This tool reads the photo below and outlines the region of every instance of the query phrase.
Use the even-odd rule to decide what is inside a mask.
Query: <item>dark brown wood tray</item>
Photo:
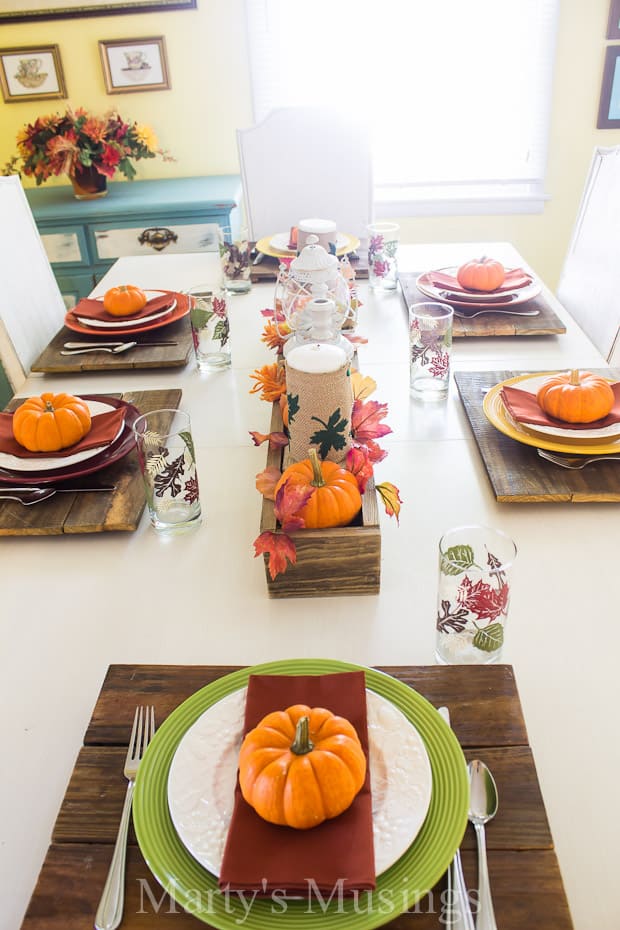
[[[483,372],[456,372],[454,378],[486,470],[498,502],[620,502],[620,462],[596,463],[578,471],[570,471],[540,458],[535,447],[523,444],[498,431],[487,419],[482,408],[485,391],[502,381],[526,373],[514,371],[487,371]],[[620,378],[620,369],[604,369],[599,373]]]
[[[472,319],[466,319],[455,315],[453,319],[453,337],[522,336],[556,335],[566,333],[566,327],[541,295],[515,307],[516,311],[521,308],[540,310],[538,316],[526,317],[512,315],[507,311],[500,311],[493,313],[486,313]],[[399,273],[399,279],[406,308],[413,303],[432,299],[418,290],[415,284],[420,272]],[[479,308],[472,308],[472,312]]]
[[[251,282],[258,283],[265,281],[276,281],[279,268],[279,260],[274,257],[265,255],[258,265],[252,265],[251,272]],[[355,254],[349,256],[352,268],[353,268],[357,279],[363,280],[368,278],[367,250],[358,247]]]
[[[60,493],[47,500],[28,506],[12,501],[0,501],[0,536],[54,535],[136,530],[145,506],[145,492],[135,449],[120,460],[93,474],[93,478],[106,484],[115,484],[115,490],[111,492]],[[142,413],[162,408],[177,408],[182,394],[180,389],[134,391],[108,395],[131,403]],[[11,410],[18,406],[22,399],[14,398],[6,408]]]
[[[166,326],[145,332],[135,334],[135,341],[142,343],[161,341],[174,341],[177,345],[134,349],[119,355],[115,355],[105,352],[90,353],[73,356],[64,356],[60,354],[65,342],[97,342],[96,337],[74,331],[64,326],[52,340],[32,366],[32,371],[63,374],[84,371],[122,370],[151,368],[184,367],[193,353],[193,344],[189,314]],[[115,336],[106,334],[100,341],[133,341],[130,335]]]
[[[572,924],[525,726],[512,667],[504,665],[470,666],[389,667],[381,669],[416,689],[437,707],[444,704],[450,708],[452,725],[468,759],[480,758],[488,763],[494,773],[501,802],[498,814],[487,827],[488,858],[496,919],[501,930],[521,930],[525,927],[571,930]],[[205,666],[178,666],[118,665],[110,666],[81,748],[51,838],[51,842],[21,930],[82,930],[91,927],[108,870],[126,790],[122,771],[135,705],[152,703],[159,726],[174,708],[200,688],[237,668]],[[207,927],[165,895],[145,865],[132,830],[128,850],[123,930],[198,930]],[[445,901],[445,883],[443,879],[416,907],[385,925],[393,930],[439,930],[445,926],[442,893]],[[471,891],[477,887],[477,861],[473,829],[468,826],[462,843],[465,877]],[[146,884],[154,891],[152,899],[143,893]]]

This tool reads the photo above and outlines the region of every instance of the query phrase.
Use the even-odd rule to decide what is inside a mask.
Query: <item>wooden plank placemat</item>
[[[498,502],[620,502],[620,463],[612,461],[593,464],[581,470],[571,471],[541,459],[534,446],[525,445],[500,432],[487,420],[482,407],[485,392],[500,382],[525,372],[501,371],[467,372],[455,372],[455,381],[491,484]],[[599,372],[608,376],[620,378],[620,370],[606,369]]]
[[[265,281],[274,281],[277,279],[279,267],[279,259],[271,256],[264,255],[259,264],[253,264],[251,267],[251,282],[258,283]],[[349,257],[351,265],[354,270],[357,279],[363,280],[368,278],[367,249],[358,248],[355,253],[352,253]]]
[[[527,926],[571,930],[572,924],[525,726],[513,671],[509,665],[447,666],[391,667],[380,669],[412,686],[436,706],[449,706],[452,725],[468,759],[482,758],[493,770],[501,800],[498,814],[487,827],[487,847],[496,918],[501,930],[520,930]],[[50,845],[21,930],[81,930],[91,927],[108,869],[127,786],[122,771],[135,705],[153,704],[158,726],[181,703],[200,688],[237,668],[206,666],[111,665],[108,670],[54,828]],[[128,846],[125,908],[122,926],[126,930],[199,930],[207,925],[186,912],[163,892],[147,868],[131,831]],[[443,880],[412,909],[385,925],[394,930],[438,930],[445,926],[445,884]],[[469,889],[477,885],[477,861],[473,828],[468,827],[463,839],[463,863]],[[277,913],[271,927],[278,929]]]
[[[115,490],[110,492],[59,493],[48,499],[30,506],[25,506],[15,501],[0,501],[0,536],[37,536],[136,530],[145,506],[145,492],[135,449],[120,460],[93,474],[93,478],[102,483],[115,485]],[[132,404],[142,413],[157,409],[178,407],[183,392],[179,389],[132,391],[121,394],[101,395],[119,398]],[[20,405],[23,398],[13,398],[7,409],[11,410]]]
[[[514,308],[515,314],[504,311],[489,313],[470,319],[466,319],[455,314],[453,320],[453,337],[524,336],[555,335],[566,333],[565,326],[544,298],[540,295]],[[415,284],[420,272],[407,273],[402,272],[398,275],[406,308],[412,303],[432,300],[418,289]],[[538,316],[516,316],[518,309],[539,310]],[[479,308],[472,308],[472,313]],[[451,303],[446,299],[445,303]]]
[[[115,335],[107,332],[102,336],[101,341],[135,341],[144,346],[116,355],[106,352],[97,352],[71,356],[64,356],[60,354],[65,342],[97,342],[96,336],[76,332],[65,326],[57,333],[32,366],[32,371],[63,374],[84,371],[120,370],[154,368],[183,367],[187,364],[193,352],[192,335],[189,314],[169,325],[134,335]],[[169,341],[176,342],[177,345],[145,347],[148,342]]]

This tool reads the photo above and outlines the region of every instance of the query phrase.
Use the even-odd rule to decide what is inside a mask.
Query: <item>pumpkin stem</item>
[[[296,731],[294,740],[290,747],[291,751],[297,755],[302,755],[314,750],[314,745],[309,737],[309,716],[304,716],[299,719],[296,726]]]
[[[569,384],[573,386],[576,386],[580,384],[579,371],[577,370],[571,370]]]
[[[309,458],[313,471],[313,479],[311,483],[312,487],[323,487],[325,484],[321,467],[321,463],[315,448],[311,448],[309,451]]]

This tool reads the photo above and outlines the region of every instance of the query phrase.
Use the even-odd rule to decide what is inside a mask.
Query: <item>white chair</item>
[[[568,252],[566,256],[557,291],[558,298],[611,366],[620,364],[620,146],[606,148],[600,147],[595,149]]]
[[[17,391],[25,380],[33,363],[63,324],[66,309],[20,181],[18,176],[0,177],[0,293],[0,360],[13,391]]]
[[[246,218],[251,239],[258,240],[265,236],[287,231],[301,219],[315,217],[336,221],[339,232],[361,237],[365,236],[365,227],[372,219],[372,174],[369,136],[366,129],[346,115],[318,108],[284,108],[273,111],[261,122],[251,128],[237,131],[237,136]]]

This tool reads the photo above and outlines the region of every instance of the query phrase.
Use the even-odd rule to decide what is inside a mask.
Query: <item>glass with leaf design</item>
[[[509,605],[512,570],[517,551],[515,543],[501,531],[483,526],[471,525],[451,529],[442,536],[439,545],[439,576],[436,630],[436,662],[444,664],[487,664],[500,662]]]
[[[193,342],[198,370],[202,372],[226,369],[231,366],[230,329],[225,290],[217,284],[205,284],[190,288],[188,293],[192,300],[190,319]]]
[[[219,251],[225,289],[230,294],[241,294],[249,292],[251,288],[251,248],[247,227],[242,227],[237,233],[229,226],[219,227]]]
[[[447,304],[435,302],[422,302],[413,304],[409,308],[410,391],[412,397],[421,400],[441,401],[447,398],[449,386],[450,364],[450,357],[452,341],[453,308]]]
[[[376,290],[384,290],[391,291],[396,289],[398,272],[397,260],[400,232],[399,224],[387,222],[380,222],[367,225],[368,253],[368,270],[370,287]]]
[[[152,525],[156,530],[166,533],[182,532],[197,526],[201,523],[201,513],[195,451],[189,414],[175,409],[159,409],[138,417],[133,427],[136,440],[138,456],[146,493],[146,499]]]

